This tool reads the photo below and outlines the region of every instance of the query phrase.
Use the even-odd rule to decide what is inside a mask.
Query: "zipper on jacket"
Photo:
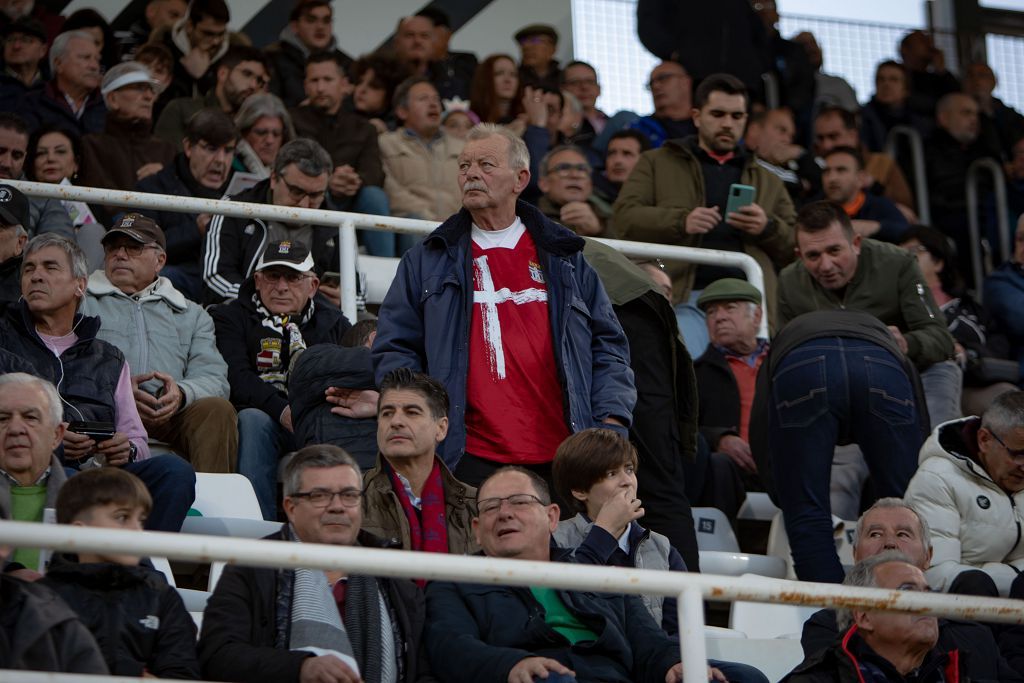
[[[934,313],[928,305],[924,295],[924,287],[919,281],[915,286],[918,296],[924,308],[928,314],[931,319],[935,319]]]

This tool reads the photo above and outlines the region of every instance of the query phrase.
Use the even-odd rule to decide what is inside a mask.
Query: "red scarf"
[[[448,553],[445,501],[439,462],[435,457],[433,467],[424,485],[420,499],[421,503],[420,515],[414,507],[398,474],[389,466],[388,467],[394,489],[397,494],[409,523],[412,550],[443,553]]]

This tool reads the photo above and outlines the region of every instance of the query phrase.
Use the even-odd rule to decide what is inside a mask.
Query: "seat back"
[[[196,473],[196,497],[189,514],[207,517],[227,517],[260,520],[264,519],[252,485],[244,475],[229,473]]]
[[[734,552],[740,552],[739,544],[734,532],[724,512],[716,508],[710,507],[693,507],[692,511],[698,547],[699,550]]]

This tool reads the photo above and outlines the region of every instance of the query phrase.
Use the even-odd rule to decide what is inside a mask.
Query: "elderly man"
[[[867,193],[862,189],[867,181],[864,159],[859,149],[852,147],[835,147],[823,155],[824,167],[822,171],[822,182],[825,199],[841,206],[848,217],[856,234],[891,243],[901,243],[903,235],[910,226],[905,217],[893,203],[885,197]]]
[[[863,670],[869,672],[872,680],[899,681],[911,676],[921,683],[948,683],[966,675],[966,663],[957,650],[947,651],[936,647],[939,640],[938,620],[934,617],[923,617],[914,614],[853,609],[841,611],[839,618],[844,637],[829,648],[809,658],[783,679],[784,683],[817,683],[864,678]],[[904,553],[889,551],[859,562],[846,578],[843,585],[928,592],[930,588],[921,570]]]
[[[561,70],[557,61],[554,57],[558,47],[559,36],[554,27],[546,24],[531,24],[517,31],[514,36],[515,42],[519,45],[521,54],[520,67],[520,85],[557,91],[560,86]]]
[[[217,215],[211,219],[205,239],[203,273],[206,300],[211,303],[231,300],[238,296],[241,284],[253,274],[262,249],[268,243],[286,241],[296,245],[302,244],[308,253],[312,253],[316,275],[339,270],[335,227],[288,223],[268,219],[232,217]],[[238,201],[269,204],[283,207],[320,208],[326,197],[332,160],[319,144],[311,139],[299,138],[283,146],[276,157],[272,176],[231,199]],[[337,305],[340,299],[338,287],[323,292]]]
[[[223,197],[228,184],[239,132],[229,117],[215,109],[203,109],[189,120],[183,141],[184,149],[161,171],[140,181],[134,188],[142,192],[215,199]],[[167,263],[163,273],[179,291],[193,301],[202,302],[202,270],[201,251],[211,218],[209,214],[194,214],[146,208],[139,211],[154,220],[165,232],[167,245]]]
[[[663,61],[652,70],[647,85],[653,100],[654,111],[651,115],[640,118],[630,124],[631,128],[638,130],[648,137],[652,147],[659,148],[668,140],[686,138],[696,133],[693,117],[693,82],[686,70],[682,65],[674,61]]]
[[[145,526],[150,530],[177,531],[193,501],[195,474],[189,463],[174,455],[151,457],[144,428],[134,401],[130,370],[120,350],[98,338],[100,319],[77,312],[81,301],[85,296],[87,273],[84,256],[74,243],[63,237],[45,234],[33,238],[25,248],[21,279],[23,300],[6,308],[0,326],[0,346],[32,364],[39,376],[56,383],[65,410],[64,421],[70,423],[63,435],[63,461],[71,467],[118,466],[136,475],[147,485],[155,504]]]
[[[219,351],[227,363],[232,402],[238,411],[239,450],[237,470],[251,480],[266,519],[276,519],[276,488],[279,455],[295,449],[291,411],[287,397],[287,383],[294,360],[309,346],[321,343],[337,344],[350,325],[349,321],[323,297],[316,297],[319,281],[310,251],[302,242],[272,241],[259,255],[252,274],[243,282],[235,300],[211,309]]]
[[[464,208],[404,256],[382,307],[373,354],[378,381],[399,366],[431,374],[444,385],[452,400],[449,433],[438,453],[460,480],[475,485],[503,464],[521,464],[548,475],[556,447],[570,432],[604,425],[626,434],[636,397],[626,340],[599,279],[582,255],[583,239],[546,218],[537,209],[516,200],[529,181],[529,156],[521,138],[501,126],[481,125],[471,130],[459,161],[459,183]]]
[[[1024,567],[1024,553],[1017,531],[1024,520],[1020,509],[1024,502],[1024,393],[1016,390],[997,397],[981,417],[971,417],[940,425],[922,448],[919,467],[907,489],[906,498],[932,524],[931,542],[935,549],[928,575],[937,588],[951,592],[980,595],[1024,597],[1024,579],[1018,580]]]
[[[2,32],[4,41],[2,51],[4,68],[0,75],[0,110],[12,110],[17,106],[19,99],[29,92],[43,87],[45,79],[43,65],[47,50],[47,37],[44,29],[40,23],[30,18],[22,18],[7,25]]]
[[[395,112],[404,125],[398,130],[382,134],[379,139],[380,150],[385,172],[384,190],[387,194],[392,214],[396,216],[435,221],[442,221],[460,208],[461,202],[457,184],[458,170],[458,156],[464,146],[463,142],[447,134],[440,126],[441,100],[437,90],[425,76],[409,78],[397,87],[393,99]]]
[[[0,185],[0,303],[14,303],[21,297],[20,279],[23,248],[28,238],[25,225],[29,223],[29,202],[20,191],[9,185]]]
[[[420,658],[420,641],[425,609],[422,595],[411,581],[298,568],[285,570],[229,565],[224,572],[205,610],[199,652],[204,677],[213,680],[282,683],[385,681],[401,683],[430,680]],[[289,523],[268,539],[339,546],[381,546],[380,540],[361,530],[362,481],[358,465],[341,448],[317,444],[298,451],[284,470],[284,507]]]
[[[538,185],[543,194],[536,205],[547,217],[563,225],[579,235],[591,237],[614,237],[614,232],[610,224],[611,208],[606,202],[595,195],[591,178],[592,169],[582,149],[571,145],[562,145],[551,150],[541,161],[541,175]]]
[[[1019,315],[1024,308],[1024,213],[1018,220],[1015,235],[1015,239],[1011,258],[985,279],[984,294],[986,306],[993,318],[1007,334],[1012,345],[1011,356],[1020,362],[1021,376],[1024,377],[1024,316]]]
[[[103,130],[106,109],[99,88],[102,74],[100,64],[100,50],[92,34],[83,30],[65,32],[57,36],[50,48],[49,56],[52,79],[42,89],[28,93],[15,110],[27,120],[30,129],[34,130],[45,125],[55,125],[65,127],[82,135]]]
[[[364,475],[364,528],[375,535],[394,540],[407,550],[461,554],[475,553],[478,549],[470,529],[476,490],[457,480],[435,451],[448,432],[449,396],[440,383],[426,375],[401,368],[390,372],[381,383],[377,414],[379,452],[376,467]]]
[[[200,306],[188,300],[160,273],[167,259],[165,234],[152,219],[138,214],[127,214],[108,231],[102,240],[106,258],[103,270],[91,274],[81,312],[101,318],[98,337],[121,349],[134,374],[132,381],[136,406],[149,437],[165,442],[191,462],[196,472],[234,472],[238,441],[235,410],[228,401],[227,366],[215,345],[212,319]]]
[[[803,208],[797,221],[797,253],[800,260],[784,269],[779,277],[779,322],[783,325],[800,314],[818,310],[840,309],[861,311],[871,314],[887,325],[901,350],[918,367],[928,402],[928,412],[933,426],[960,417],[961,370],[953,360],[953,341],[914,256],[898,247],[867,239],[855,233],[850,219],[842,208],[827,202],[819,202]]]
[[[290,107],[298,106],[306,97],[303,85],[306,63],[310,55],[326,51],[340,56],[345,62],[344,67],[348,67],[351,59],[337,48],[337,42],[333,34],[334,18],[330,0],[298,0],[290,13],[288,23],[281,31],[278,41],[266,47],[265,52],[270,68],[269,90]]]

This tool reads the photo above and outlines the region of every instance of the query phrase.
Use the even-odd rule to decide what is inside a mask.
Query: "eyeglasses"
[[[590,173],[590,166],[585,163],[579,163],[575,164],[569,163],[560,163],[549,168],[549,173],[552,174],[562,176],[568,176],[570,173],[575,172],[586,174]]]
[[[311,204],[318,206],[323,200],[326,194],[326,190],[322,190],[317,192],[310,192],[289,182],[281,175],[275,176],[284,184],[292,200],[297,203],[309,197]]]
[[[480,517],[492,516],[498,513],[501,508],[503,503],[507,501],[511,508],[515,510],[522,510],[534,504],[546,505],[546,504],[535,495],[523,493],[524,494],[516,494],[506,497],[485,499],[478,501],[478,509]]]
[[[270,283],[275,285],[284,280],[290,285],[295,285],[312,276],[307,273],[302,273],[295,271],[271,271],[257,271],[260,277]]]
[[[648,91],[652,90],[654,86],[664,84],[668,81],[675,78],[685,78],[687,74],[677,73],[667,73],[653,76],[645,86]]]
[[[288,497],[303,499],[307,500],[310,505],[316,508],[324,508],[328,507],[336,495],[339,498],[343,507],[349,508],[353,508],[358,506],[363,495],[363,492],[355,488],[347,488],[339,491],[333,491],[325,489],[315,489],[310,491],[293,493]]]
[[[1024,459],[1024,449],[1010,449],[1005,443],[993,430],[987,430],[991,435],[1007,452],[1011,458],[1017,460]]]
[[[103,245],[104,253],[108,255],[116,254],[119,250],[124,249],[125,253],[130,257],[138,257],[147,249],[159,249],[159,246],[154,244],[141,244],[133,242],[127,243],[109,243]]]
[[[272,137],[279,138],[283,137],[283,129],[267,128],[253,128],[248,132],[258,137]]]

